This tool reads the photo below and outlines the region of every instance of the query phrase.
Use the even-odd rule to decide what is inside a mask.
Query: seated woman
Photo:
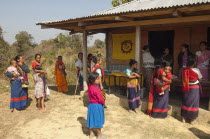
[[[165,85],[164,80],[166,77],[166,73],[162,66],[162,61],[161,59],[157,59],[155,62],[156,68],[153,74],[153,76],[151,82],[150,91],[149,95],[148,106],[147,113],[153,117],[154,118],[166,118],[168,114],[168,108],[169,94],[169,90],[170,86],[168,84],[168,87],[163,89],[163,88]],[[165,91],[162,93],[160,92]]]
[[[197,68],[193,68],[196,63],[196,57],[193,55],[192,55],[188,57],[187,67],[183,69],[182,73],[183,91],[183,96],[181,110],[182,121],[191,123],[198,117],[199,105],[199,101],[200,97],[199,92],[199,81],[202,77],[200,70]]]
[[[138,79],[140,76],[140,75],[136,73],[137,61],[136,61],[132,59],[131,59],[129,63],[130,67],[129,69],[126,69],[126,74],[128,78],[127,84],[128,94],[129,110],[129,112],[133,110],[134,112],[138,113],[137,109],[139,108],[140,104],[140,85],[138,81]]]
[[[58,87],[58,92],[68,92],[68,88],[66,78],[65,66],[62,60],[62,56],[58,56],[58,59],[55,64],[55,72],[54,70],[56,78],[56,83]]]

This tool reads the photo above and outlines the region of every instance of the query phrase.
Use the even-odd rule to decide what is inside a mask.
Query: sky
[[[41,29],[41,26],[34,25],[35,23],[48,21],[65,20],[71,18],[86,16],[95,13],[105,10],[112,7],[111,0],[0,0],[0,25],[3,30],[4,34],[4,39],[11,44],[15,42],[15,36],[18,32],[22,31],[26,31],[33,36],[36,43],[40,43],[42,40],[46,40],[54,38],[60,33],[67,33],[67,31],[63,31],[55,29]],[[93,43],[94,39],[104,39],[104,34],[97,34],[99,35],[94,35],[93,40],[89,43]]]

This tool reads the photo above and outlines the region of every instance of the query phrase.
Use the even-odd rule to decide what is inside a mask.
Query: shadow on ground
[[[83,134],[84,134],[88,136],[89,134],[89,130],[86,125],[86,119],[83,117],[79,117],[78,116],[77,121],[79,121],[82,127]]]
[[[209,139],[210,138],[210,134],[208,134],[199,129],[195,128],[189,128],[190,131],[196,136],[201,139]]]
[[[63,94],[70,95],[74,95],[76,89],[76,85],[69,85],[68,88],[69,91],[67,92],[63,92]],[[49,89],[57,92],[57,86],[48,86]],[[78,87],[75,95],[80,95],[80,90]]]

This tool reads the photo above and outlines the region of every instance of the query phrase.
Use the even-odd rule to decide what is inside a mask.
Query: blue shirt
[[[126,75],[129,76],[130,76],[133,71],[130,69],[126,69]]]

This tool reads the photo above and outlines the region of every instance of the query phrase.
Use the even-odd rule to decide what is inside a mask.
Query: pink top
[[[17,68],[13,66],[9,66],[7,69],[7,72],[9,72],[13,74],[17,74],[19,76],[18,79],[22,79],[23,79],[22,75],[21,77],[20,74],[17,69]],[[11,80],[14,80],[18,78],[13,78],[15,77],[11,78]]]
[[[105,102],[103,98],[102,93],[98,86],[97,86],[93,84],[89,86],[88,89],[89,102],[95,104],[104,104]]]

